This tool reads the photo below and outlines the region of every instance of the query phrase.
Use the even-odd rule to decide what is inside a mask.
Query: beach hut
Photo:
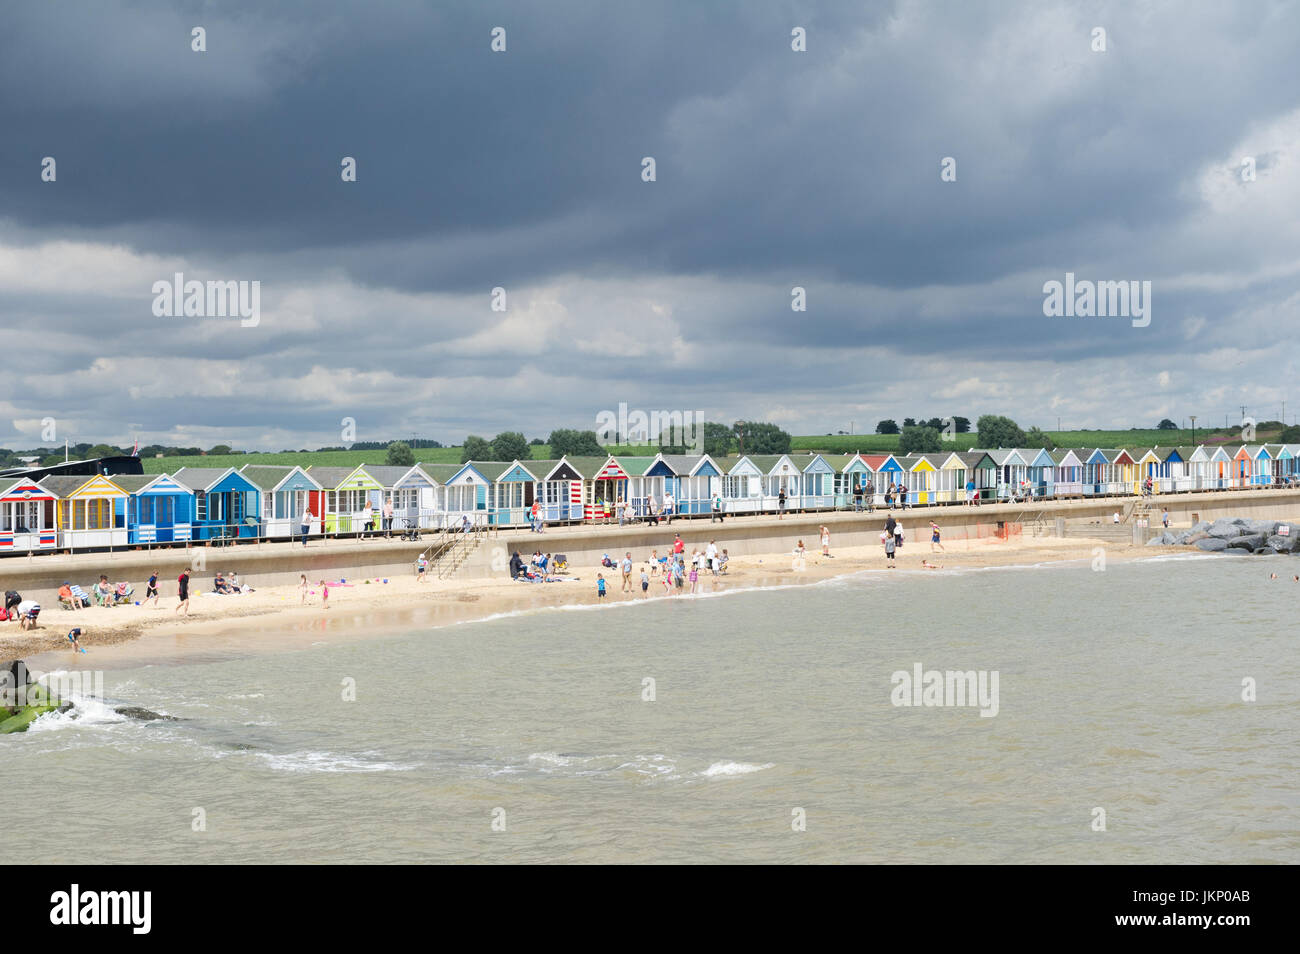
[[[589,522],[604,522],[607,518],[607,513],[612,518],[616,504],[627,499],[628,475],[623,465],[612,454],[597,468],[584,472],[583,491],[583,519]]]
[[[1211,480],[1211,453],[1203,444],[1191,449],[1191,454],[1185,454],[1185,475],[1189,482],[1185,489],[1194,490],[1203,490],[1209,487]]]
[[[192,540],[255,538],[261,534],[261,489],[234,468],[199,468],[183,467],[172,476],[176,484],[194,493],[194,516],[191,535]]]
[[[874,468],[876,494],[878,500],[883,503],[885,493],[891,484],[897,485],[905,482],[906,469],[894,455],[888,454],[878,458],[879,462]],[[872,457],[868,455],[867,460],[872,461]]]
[[[1236,449],[1229,450],[1226,446],[1217,446],[1210,451],[1209,464],[1209,489],[1221,490],[1231,488],[1233,461]]]
[[[1295,475],[1295,467],[1296,455],[1292,445],[1284,444],[1269,445],[1272,458],[1272,469],[1275,484],[1285,484]]]
[[[1185,481],[1185,462],[1183,449],[1172,447],[1157,447],[1155,451],[1159,459],[1158,476],[1155,480],[1157,490],[1164,493],[1173,492],[1180,489],[1180,482]]]
[[[682,455],[660,454],[653,458],[644,473],[648,478],[661,477],[667,490],[673,494],[675,501],[675,513],[681,515],[699,515],[709,513],[714,492],[720,492],[721,470],[709,455]],[[624,465],[635,480],[631,461],[624,460]]]
[[[55,548],[57,544],[56,494],[29,478],[0,478],[0,553],[25,552]]]
[[[747,459],[762,473],[763,502],[760,509],[767,512],[774,512],[778,509],[780,493],[784,492],[786,499],[786,512],[797,509],[801,486],[801,470],[788,454],[752,455]]]
[[[57,522],[60,546],[67,548],[127,546],[128,532],[126,524],[126,502],[129,494],[110,478],[102,475],[89,477],[54,475],[42,479],[37,483],[56,498]]]
[[[839,508],[850,507],[854,504],[855,495],[865,485],[867,468],[859,453],[845,455],[822,455],[822,459],[833,469],[833,481],[834,507]]]
[[[1050,452],[1053,465],[1053,476],[1052,495],[1057,498],[1083,495],[1083,480],[1084,464],[1078,453],[1073,449],[1057,449]]]
[[[820,454],[809,455],[807,463],[802,465],[801,480],[801,507],[806,510],[831,509],[836,505],[835,489],[836,469],[829,461]],[[801,463],[800,458],[793,458],[796,463]]]
[[[303,517],[314,494],[319,495],[324,489],[320,483],[299,466],[248,464],[238,471],[258,489],[261,495],[261,514],[265,536],[271,538],[291,538],[299,534]],[[319,516],[319,511],[313,510],[313,516]]]
[[[437,500],[440,481],[422,465],[418,463],[404,469],[404,473],[393,482],[389,495],[393,508],[393,519],[392,530],[400,533],[407,529],[421,528],[428,529],[437,526]],[[455,469],[453,465],[442,465],[450,470],[444,472],[444,476],[451,476]]]
[[[378,465],[359,465],[355,467],[320,467],[312,465],[305,472],[322,487],[318,497],[308,493],[313,515],[321,520],[322,532],[331,534],[364,532],[368,512],[376,528],[381,526],[380,517],[384,500],[395,482],[408,472],[409,468]]]
[[[868,503],[873,507],[883,503],[884,495],[890,481],[891,475],[882,474],[882,468],[894,458],[888,454],[861,454],[861,458],[866,468],[866,480],[873,488],[872,500]]]
[[[180,484],[168,474],[153,475],[126,475],[114,477],[114,481],[129,493],[127,504],[127,525],[129,542],[134,545],[149,545],[190,541],[194,517],[195,496],[192,490]]]
[[[541,501],[541,514],[544,522],[557,523],[583,520],[582,492],[584,476],[567,457],[556,461],[530,461],[530,468],[540,476],[535,492],[536,498]],[[639,504],[638,515],[644,507],[644,499]]]
[[[940,462],[934,476],[935,485],[934,498],[936,502],[943,504],[962,503],[965,499],[965,486],[967,479],[967,465],[959,452],[950,452]]]
[[[450,527],[460,526],[467,517],[473,525],[487,525],[488,490],[493,480],[505,466],[498,462],[467,462],[459,467],[456,472],[445,484],[445,519]]]
[[[461,464],[419,462],[399,484],[410,481],[418,488],[417,514],[413,516],[408,511],[403,515],[404,519],[415,519],[420,528],[428,529],[445,527],[450,525],[447,485],[461,469]]]
[[[997,469],[998,482],[995,496],[1000,500],[1008,500],[1014,495],[1019,494],[1028,477],[1028,461],[1014,448],[1000,448],[985,450]]]
[[[1249,448],[1250,458],[1250,472],[1248,481],[1251,486],[1267,486],[1273,482],[1273,472],[1272,467],[1273,459],[1267,445],[1258,445]]]
[[[906,469],[907,476],[903,479],[908,489],[907,498],[911,506],[924,506],[931,503],[936,484],[935,475],[942,463],[939,457],[923,454],[905,456],[900,462]]]
[[[1135,460],[1137,483],[1136,491],[1142,494],[1146,480],[1150,479],[1153,493],[1159,492],[1161,488],[1160,482],[1164,466],[1164,462],[1159,447],[1151,448],[1135,448],[1130,452]]]
[[[1133,455],[1134,451],[1127,449],[1120,449],[1111,456],[1111,470],[1110,493],[1122,495],[1140,493],[1140,484],[1136,459]]]
[[[487,507],[489,523],[494,526],[527,526],[531,519],[531,509],[535,499],[536,488],[539,476],[517,459],[507,464],[498,464],[495,468],[487,462],[473,462],[478,470],[486,476],[494,469],[500,470],[492,479],[488,491]]]
[[[722,481],[722,491],[726,513],[760,513],[763,509],[763,489],[764,472],[747,456],[741,456],[728,470]]]

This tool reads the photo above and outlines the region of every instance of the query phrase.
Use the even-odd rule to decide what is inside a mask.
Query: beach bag
[[[0,607],[0,621],[8,621],[10,618],[8,611]]]

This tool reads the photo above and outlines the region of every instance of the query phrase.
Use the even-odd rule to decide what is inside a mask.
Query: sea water
[[[355,642],[331,633],[307,649],[105,673],[106,701],[84,700],[73,714],[46,716],[26,734],[0,737],[0,808],[10,862],[252,862],[1300,862],[1300,666],[1293,623],[1300,585],[1290,580],[1293,558],[1211,557],[1087,565],[968,570],[863,572],[817,584],[530,612]],[[977,705],[899,705],[898,674],[928,671],[997,674],[997,712],[984,716]],[[166,713],[182,721],[141,722],[117,716],[111,706],[126,703]]]

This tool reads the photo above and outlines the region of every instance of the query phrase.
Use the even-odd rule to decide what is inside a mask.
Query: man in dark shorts
[[[178,592],[179,602],[174,612],[179,612],[183,611],[182,615],[188,615],[189,603],[189,589],[190,567],[187,566],[178,578]]]
[[[154,600],[154,604],[156,609],[159,595],[157,584],[157,570],[154,570],[147,581],[146,593],[142,604],[146,602],[151,598]]]
[[[778,519],[783,519],[787,499],[786,490],[782,487],[779,491],[778,496]]]

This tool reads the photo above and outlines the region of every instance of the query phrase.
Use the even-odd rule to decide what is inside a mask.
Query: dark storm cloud
[[[87,245],[128,251],[104,271],[131,276],[124,284],[0,281],[0,309],[13,322],[47,327],[35,350],[81,373],[73,384],[32,379],[6,397],[9,416],[25,420],[62,401],[68,416],[142,422],[133,401],[172,423],[221,421],[250,439],[273,406],[278,430],[328,435],[321,408],[347,404],[403,425],[507,428],[522,396],[484,393],[486,381],[529,389],[526,402],[558,425],[623,399],[713,406],[720,416],[758,416],[754,404],[810,422],[844,399],[885,405],[878,383],[906,367],[959,377],[993,403],[1019,367],[1047,401],[1070,391],[1040,369],[1098,361],[1169,362],[1213,348],[1250,350],[1286,336],[1297,255],[1294,231],[1237,208],[1236,149],[1297,110],[1292,47],[1300,22],[1295,5],[1264,4],[1245,12],[1212,4],[875,3],[676,3],[600,5],[573,3],[154,3],[15,4],[0,13],[0,245],[30,249],[58,240],[42,259],[77,273]],[[262,280],[267,319],[251,330],[152,317],[150,286],[178,269],[193,278]],[[1155,297],[1152,327],[1043,318],[1042,284],[1072,271],[1089,280],[1152,280]],[[1256,168],[1274,184],[1296,174],[1285,143],[1262,141]],[[1208,217],[1204,170],[1221,166],[1227,200]],[[489,289],[500,284],[513,296],[508,316],[487,309]],[[1130,400],[1091,401],[1091,414],[1130,414]],[[40,157],[58,159],[57,185],[38,180]],[[359,181],[340,182],[341,157],[357,157]],[[808,29],[808,53],[790,51],[791,27]],[[488,49],[492,27],[507,28],[508,53]],[[789,310],[793,285],[808,289],[809,311]],[[641,157],[655,156],[659,181],[641,182]],[[207,53],[190,51],[191,27],[207,29]],[[1090,50],[1090,30],[1107,27],[1108,52]],[[940,182],[942,157],[957,159],[957,182]],[[135,397],[119,386],[135,374]]]

